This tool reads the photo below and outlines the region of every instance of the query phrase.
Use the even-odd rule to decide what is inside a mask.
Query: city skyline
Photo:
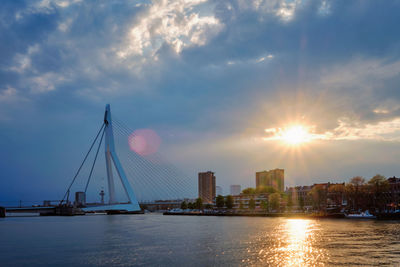
[[[225,193],[231,184],[240,184],[244,188],[254,186],[254,171],[277,168],[285,169],[285,185],[291,186],[326,182],[343,182],[356,175],[371,177],[378,173],[387,177],[400,176],[400,96],[398,88],[400,74],[398,2],[304,1],[160,1],[116,2],[103,4],[81,1],[2,1],[0,30],[2,34],[0,74],[0,168],[2,172],[1,200],[33,199],[60,199],[102,119],[104,104],[111,103],[115,116],[152,144],[147,150],[134,145],[138,140],[124,140],[126,146],[144,156],[159,152],[186,174],[195,189],[198,172],[212,169]]]

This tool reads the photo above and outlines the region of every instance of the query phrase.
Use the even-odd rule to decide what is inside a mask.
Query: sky
[[[285,168],[285,186],[304,185],[322,182],[347,182],[352,176],[361,175],[368,179],[378,173],[387,176],[400,176],[400,27],[400,1],[227,0],[223,1],[203,0],[115,1],[43,0],[39,1],[0,1],[0,201],[48,199],[60,199],[102,122],[105,105],[110,104],[114,116],[134,130],[151,129],[159,138],[158,153],[185,173],[197,188],[197,172],[210,170],[216,173],[217,183],[229,194],[229,185],[255,186],[255,171]],[[291,125],[301,125],[310,140],[300,145],[291,145],[280,138]]]

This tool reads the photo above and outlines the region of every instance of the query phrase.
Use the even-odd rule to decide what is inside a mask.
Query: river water
[[[283,218],[172,216],[164,216],[160,214],[148,214],[144,215],[92,215],[69,217],[14,217],[0,218],[0,266],[178,266],[285,266],[376,265],[400,265],[400,222],[388,221],[368,221],[291,219]]]

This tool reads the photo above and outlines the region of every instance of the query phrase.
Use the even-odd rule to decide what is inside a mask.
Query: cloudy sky
[[[276,168],[285,168],[286,185],[300,185],[328,181],[346,181],[357,174],[370,178],[378,172],[386,176],[400,175],[400,1],[231,0],[221,1],[206,0],[114,1],[45,0],[41,1],[2,1],[0,5],[0,200],[60,198],[101,124],[105,103],[110,103],[115,116],[133,129],[151,129],[161,138],[159,153],[186,173],[196,183],[197,171],[216,171],[217,182],[227,194],[230,183],[254,187],[255,171]],[[307,130],[309,141],[295,147],[278,138],[290,125],[300,125]]]

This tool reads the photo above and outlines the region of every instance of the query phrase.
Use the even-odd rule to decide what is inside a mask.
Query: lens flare
[[[130,149],[140,155],[144,156],[153,154],[157,152],[159,147],[161,143],[161,139],[160,138],[155,131],[154,131],[150,129],[139,129],[135,131],[128,137],[128,141]]]

